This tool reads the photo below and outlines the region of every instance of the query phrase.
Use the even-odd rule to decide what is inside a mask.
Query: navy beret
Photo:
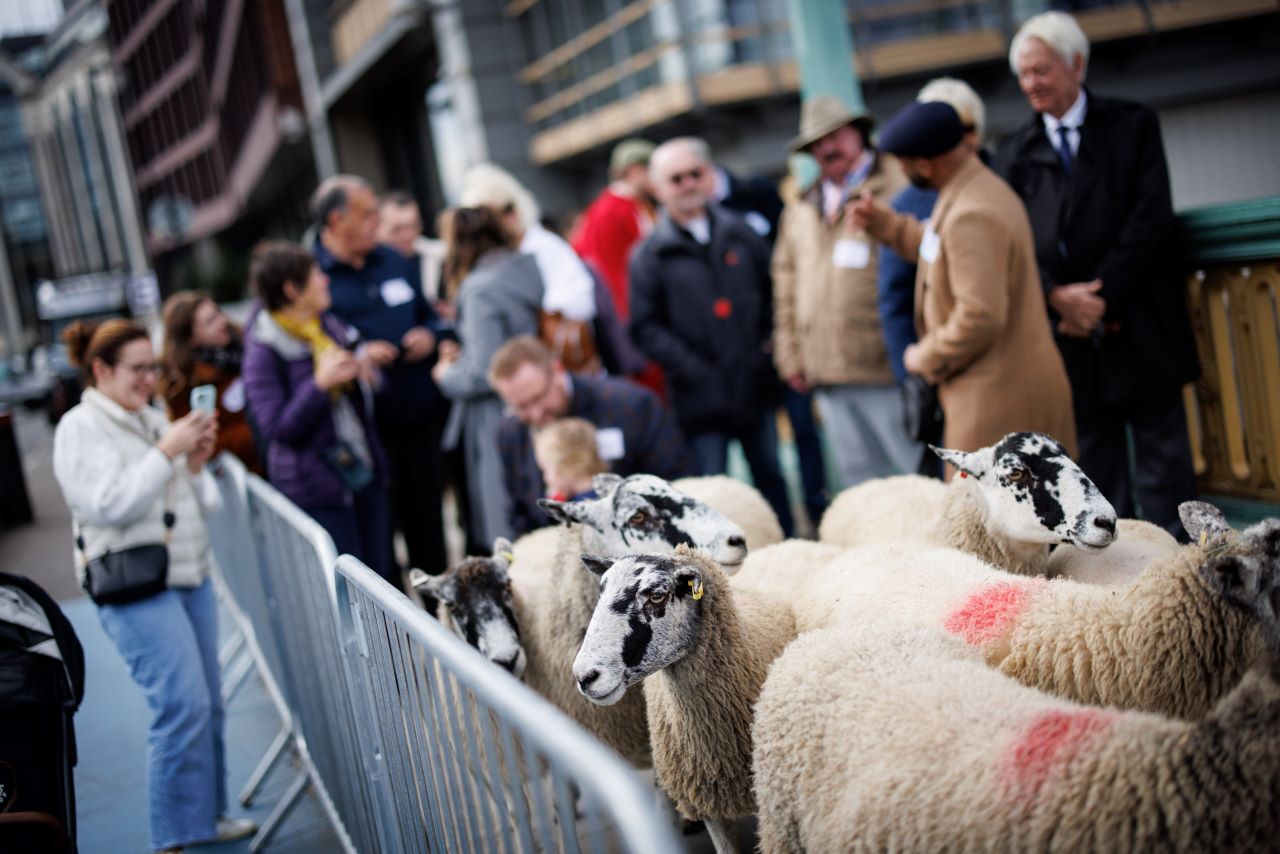
[[[929,158],[935,157],[950,151],[960,144],[965,134],[965,128],[953,107],[943,102],[922,102],[914,101],[901,109],[884,127],[879,138],[879,149],[897,156]]]

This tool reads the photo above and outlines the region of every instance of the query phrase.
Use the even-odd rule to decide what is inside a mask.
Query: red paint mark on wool
[[[1001,582],[982,589],[970,596],[961,606],[946,617],[944,625],[947,631],[960,637],[971,646],[982,646],[1000,638],[1016,619],[1034,595],[1046,585],[1042,579],[1025,582]]]
[[[1023,802],[1037,798],[1055,770],[1065,767],[1078,755],[1096,745],[1118,717],[1118,713],[1099,709],[1085,709],[1077,711],[1048,711],[1034,716],[1022,733],[1009,747],[1003,758],[1001,769],[1001,783],[1006,796]]]

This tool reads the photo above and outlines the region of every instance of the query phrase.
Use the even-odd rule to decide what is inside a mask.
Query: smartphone
[[[205,384],[191,388],[190,397],[190,405],[192,410],[199,410],[211,415],[215,413],[217,394],[216,386],[212,384]]]

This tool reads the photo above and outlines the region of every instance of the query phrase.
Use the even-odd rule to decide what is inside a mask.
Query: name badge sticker
[[[380,288],[381,297],[388,307],[397,307],[413,300],[413,289],[404,278],[399,277],[382,282]]]
[[[601,459],[605,461],[613,461],[621,459],[625,456],[625,442],[622,430],[616,427],[598,428],[596,435],[598,450]]]
[[[926,228],[921,241],[918,252],[920,259],[928,263],[934,263],[937,259],[940,242],[939,236],[930,225]]]
[[[836,267],[848,269],[866,269],[869,265],[871,254],[871,247],[865,240],[845,239],[837,240],[833,252],[833,262]]]

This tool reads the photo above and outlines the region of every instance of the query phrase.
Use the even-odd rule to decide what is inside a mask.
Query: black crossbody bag
[[[167,486],[164,516],[165,534],[161,543],[147,543],[110,551],[86,563],[83,588],[96,605],[123,605],[149,598],[167,589],[169,562],[169,544],[176,518],[168,504],[171,481]],[[77,534],[77,546],[84,555],[83,535]]]

